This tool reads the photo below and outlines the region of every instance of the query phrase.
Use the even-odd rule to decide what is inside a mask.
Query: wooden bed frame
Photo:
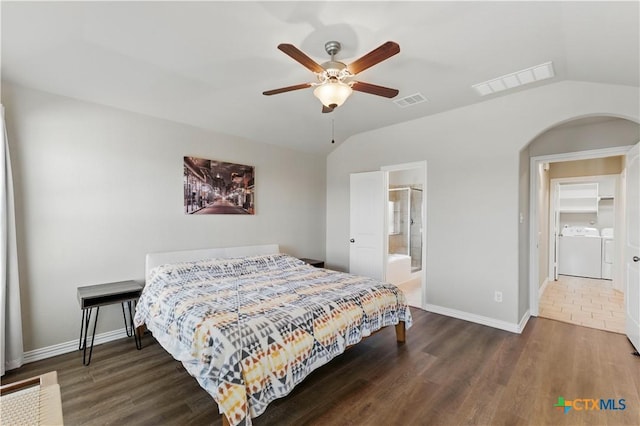
[[[146,254],[145,275],[145,279],[148,280],[150,272],[155,267],[166,264],[202,260],[214,258],[228,258],[276,254],[280,253],[279,244],[269,244],[265,245],[245,246],[238,247],[189,250],[155,253]],[[401,321],[395,326],[396,338],[398,344],[404,344],[406,339],[406,330],[405,323]],[[144,324],[136,328],[136,332],[141,342],[143,332],[147,330]],[[221,414],[223,426],[231,426],[225,415]]]

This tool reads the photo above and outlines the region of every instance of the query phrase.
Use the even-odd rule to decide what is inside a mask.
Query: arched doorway
[[[610,308],[618,301],[588,300],[587,305],[576,308],[574,299],[567,300],[571,303],[559,303],[553,313],[541,311],[540,296],[546,292],[549,283],[556,283],[558,264],[554,264],[554,258],[558,261],[558,226],[573,225],[581,229],[592,228],[597,230],[600,244],[600,232],[609,227],[615,230],[615,214],[598,216],[598,210],[578,213],[564,214],[564,223],[557,215],[557,195],[554,190],[556,182],[551,183],[552,169],[556,165],[556,177],[561,165],[566,167],[562,175],[566,181],[598,181],[595,177],[589,179],[585,176],[614,176],[620,173],[620,169],[611,168],[610,164],[623,155],[640,139],[638,124],[629,120],[605,116],[574,119],[549,129],[538,136],[527,146],[530,162],[530,255],[529,270],[530,292],[530,311],[532,315],[540,315],[563,321],[595,328],[605,329],[611,325],[618,332],[624,332],[624,318],[617,318],[609,311],[598,312],[597,306]],[[610,292],[614,287],[614,283],[621,273],[619,263],[612,266]],[[599,249],[598,254],[592,253],[596,257],[602,255],[601,245],[590,239],[592,250]],[[619,210],[624,201],[617,192],[615,199]],[[602,280],[602,276],[593,275],[591,284],[597,284],[596,280]],[[580,276],[582,272],[569,270],[569,274]],[[565,278],[565,281],[578,280],[581,278]],[[619,256],[621,248],[613,251]],[[565,170],[573,168],[573,175]],[[620,246],[622,242],[618,239],[615,245]],[[611,205],[615,196],[611,195]],[[595,169],[585,170],[587,166]],[[610,320],[605,322],[606,314]],[[579,284],[578,288],[586,287]]]

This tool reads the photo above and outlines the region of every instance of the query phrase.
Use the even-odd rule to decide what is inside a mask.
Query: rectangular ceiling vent
[[[480,83],[472,85],[479,95],[483,96],[499,92],[542,80],[554,77],[554,71],[552,61],[531,67]]]
[[[415,93],[415,94],[404,97],[393,101],[395,104],[402,108],[413,106],[420,103],[426,102],[428,100],[420,93]]]

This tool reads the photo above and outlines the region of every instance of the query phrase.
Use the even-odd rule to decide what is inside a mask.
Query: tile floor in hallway
[[[547,286],[539,300],[539,316],[547,318],[598,329],[620,333],[625,333],[625,318],[623,293],[613,289],[612,281],[560,275],[558,281],[552,281]]]

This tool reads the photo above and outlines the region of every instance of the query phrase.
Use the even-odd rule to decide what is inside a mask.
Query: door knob
[[[350,243],[355,243],[355,239],[351,238],[353,239],[350,239]]]
[[[633,256],[633,260],[634,262],[638,262],[640,261],[640,257],[636,256]]]

